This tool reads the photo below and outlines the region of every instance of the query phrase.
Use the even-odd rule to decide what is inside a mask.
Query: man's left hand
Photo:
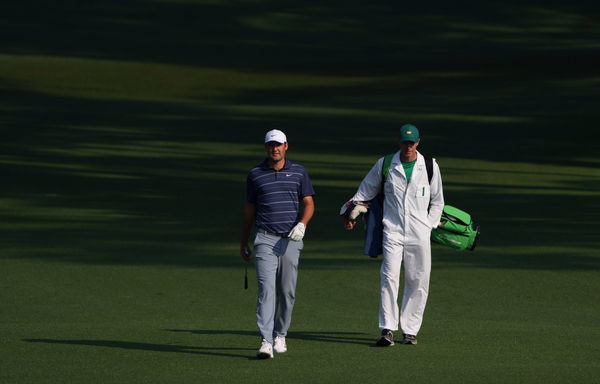
[[[288,236],[294,241],[299,241],[303,239],[305,232],[305,226],[303,223],[299,222],[290,232]]]

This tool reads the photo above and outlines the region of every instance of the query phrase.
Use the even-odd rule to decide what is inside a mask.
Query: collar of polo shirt
[[[290,163],[287,159],[283,160],[285,161],[283,168],[279,171],[291,169],[290,168],[291,164]],[[268,158],[266,158],[262,164],[262,168],[267,169],[273,169],[269,166],[268,162]]]

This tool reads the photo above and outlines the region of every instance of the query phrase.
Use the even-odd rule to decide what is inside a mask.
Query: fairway
[[[588,1],[530,3],[503,1],[479,5],[440,2],[406,5],[390,2],[344,2],[185,0],[75,2],[33,0],[0,4],[0,130],[1,213],[0,292],[0,383],[458,383],[595,383],[600,375],[600,223],[600,149],[594,132],[600,122],[599,5]],[[424,137],[418,150],[436,158],[442,173],[446,203],[468,211],[481,226],[481,241],[473,253],[434,245],[430,293],[418,345],[376,348],[380,260],[362,255],[362,228],[346,233],[337,212],[379,157],[396,151],[399,126],[414,123]],[[269,129],[283,129],[289,140],[288,158],[307,167],[315,188],[316,214],[307,229],[287,353],[263,362],[254,357],[260,343],[255,313],[257,287],[254,266],[249,264],[249,289],[244,290],[244,264],[238,253],[247,172],[265,157],[262,139]]]

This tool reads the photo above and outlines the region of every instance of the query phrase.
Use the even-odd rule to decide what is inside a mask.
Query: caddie
[[[258,284],[257,315],[257,323],[262,339],[257,355],[259,359],[272,358],[273,352],[282,353],[287,351],[286,336],[290,325],[295,299],[295,293],[300,253],[302,249],[305,230],[314,213],[314,190],[308,174],[304,167],[287,159],[288,142],[285,134],[278,130],[272,130],[266,133],[264,146],[267,156],[263,162],[249,171],[247,178],[247,198],[244,208],[240,252],[243,259],[248,262],[252,259],[247,241],[254,223],[256,230],[256,236],[254,240],[254,257]]]
[[[417,345],[417,335],[421,327],[428,294],[431,266],[431,249],[430,236],[432,229],[438,226],[444,205],[442,182],[439,166],[433,160],[433,174],[430,182],[428,177],[424,156],[416,150],[420,143],[419,130],[413,125],[407,124],[400,128],[400,150],[392,157],[388,175],[383,175],[384,156],[378,160],[362,181],[357,191],[350,201],[355,204],[343,223],[346,230],[355,228],[357,215],[365,211],[365,203],[375,199],[379,193],[383,191],[383,259],[380,271],[380,292],[379,325],[381,336],[376,342],[377,346],[394,346],[394,332],[398,330],[399,324],[403,334],[401,344]],[[398,297],[401,267],[404,262],[404,287],[401,309],[398,305]]]

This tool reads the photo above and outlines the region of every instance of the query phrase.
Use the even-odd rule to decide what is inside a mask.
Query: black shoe
[[[401,344],[410,345],[416,345],[417,343],[417,339],[415,335],[404,334],[403,341],[402,339]]]
[[[377,340],[376,345],[377,346],[383,347],[392,346],[394,345],[393,334],[392,330],[384,329],[381,334],[381,337]]]

